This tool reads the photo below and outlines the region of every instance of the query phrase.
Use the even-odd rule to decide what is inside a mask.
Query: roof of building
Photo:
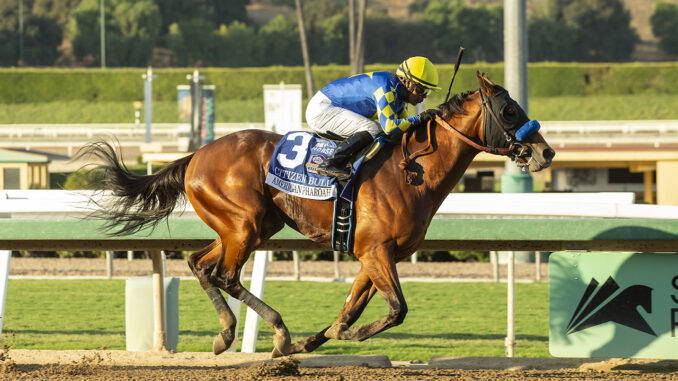
[[[0,163],[47,163],[50,161],[47,155],[32,153],[24,151],[12,150],[0,149]]]

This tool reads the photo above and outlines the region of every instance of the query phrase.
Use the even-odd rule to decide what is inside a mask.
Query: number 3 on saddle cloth
[[[332,242],[333,250],[350,253],[352,249],[353,213],[354,197],[353,188],[355,176],[365,159],[365,153],[359,153],[356,160],[352,161],[352,174],[348,181],[342,183],[335,178],[317,174],[317,167],[331,156],[338,143],[333,141],[324,139],[312,133],[300,131],[296,131],[285,134],[274,150],[270,163],[265,183],[286,193],[299,197],[320,200],[334,200],[334,208]],[[383,141],[378,138],[379,145],[383,145]]]

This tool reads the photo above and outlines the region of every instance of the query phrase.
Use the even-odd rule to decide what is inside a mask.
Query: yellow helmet
[[[397,69],[395,74],[404,77],[429,89],[440,89],[438,86],[438,71],[430,60],[425,57],[419,56],[407,58]]]

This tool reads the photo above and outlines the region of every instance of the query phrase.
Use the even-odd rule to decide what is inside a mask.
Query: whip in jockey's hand
[[[318,174],[345,179],[351,175],[348,163],[352,155],[369,144],[380,134],[389,136],[407,131],[408,129],[433,118],[440,111],[433,109],[427,110],[418,115],[408,115],[406,103],[414,105],[422,103],[432,89],[438,89],[438,73],[431,61],[424,57],[410,57],[402,63],[395,72],[372,72],[335,80],[316,93],[309,102],[306,112],[306,120],[310,128],[319,133],[331,132],[344,138],[330,157],[318,167]]]

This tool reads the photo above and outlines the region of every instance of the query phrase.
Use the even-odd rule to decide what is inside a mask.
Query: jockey
[[[350,176],[351,170],[348,163],[352,155],[370,143],[380,134],[390,137],[429,120],[440,112],[436,109],[427,110],[418,115],[410,116],[405,103],[415,105],[421,103],[432,89],[438,89],[438,73],[431,61],[424,57],[410,57],[400,65],[395,72],[372,72],[335,80],[316,93],[309,102],[306,112],[306,120],[310,128],[319,133],[332,132],[344,138],[342,142],[338,144],[331,157],[318,167],[318,174],[346,179]]]

